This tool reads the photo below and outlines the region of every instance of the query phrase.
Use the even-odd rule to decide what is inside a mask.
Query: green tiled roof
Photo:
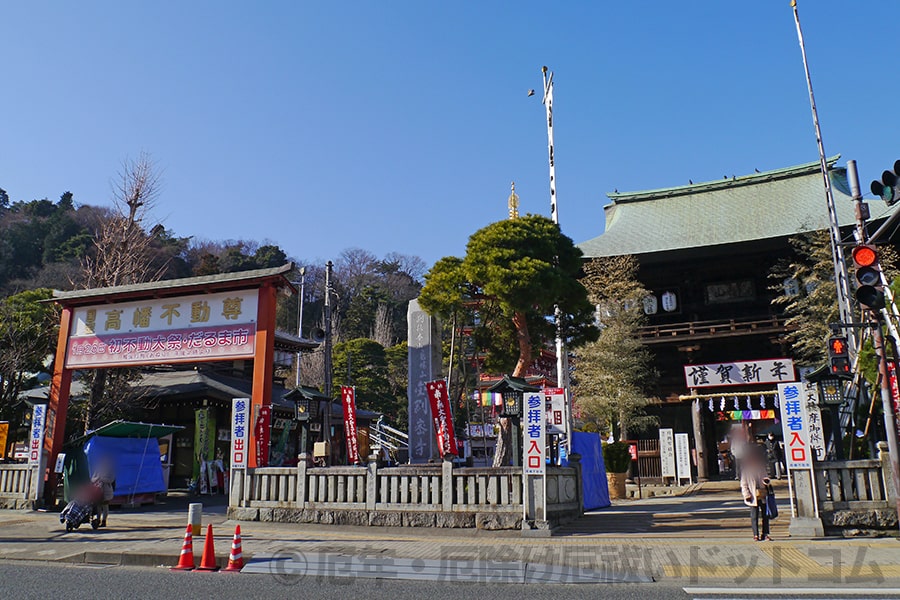
[[[578,244],[587,258],[631,254],[636,255],[781,237],[828,228],[828,216],[819,161],[793,167],[699,184],[639,192],[607,194],[613,202],[605,206],[606,228],[602,235]],[[846,169],[833,167],[839,156],[828,159],[839,224],[849,225],[855,222],[853,202],[846,191]],[[888,211],[881,202],[870,203],[873,219]]]

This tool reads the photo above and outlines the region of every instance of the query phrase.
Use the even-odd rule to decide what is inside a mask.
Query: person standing
[[[742,461],[744,457],[747,443],[743,430],[736,430],[738,429],[732,431],[731,446],[731,453],[734,460],[735,480],[740,480],[742,472]]]
[[[769,520],[766,508],[766,495],[770,481],[766,473],[766,466],[763,457],[763,449],[755,444],[745,446],[740,482],[744,503],[750,507],[750,515],[753,538],[756,541],[762,540],[771,541],[769,533]],[[760,516],[762,517],[762,532],[760,536],[759,524]]]
[[[770,432],[765,442],[766,456],[769,468],[769,475],[781,480],[784,470],[783,457],[779,443],[775,438],[774,434]]]
[[[109,510],[109,504],[113,497],[115,492],[115,470],[113,460],[109,457],[104,457],[100,459],[97,469],[90,480],[101,488],[102,495],[97,507],[99,522],[99,527],[106,527]]]

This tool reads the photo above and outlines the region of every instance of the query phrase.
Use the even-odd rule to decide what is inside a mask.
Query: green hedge
[[[629,452],[628,445],[622,442],[616,442],[608,444],[603,444],[603,455],[606,471],[612,473],[623,473],[627,471],[631,462],[631,456]]]

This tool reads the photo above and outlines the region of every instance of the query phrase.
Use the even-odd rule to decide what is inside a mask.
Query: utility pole
[[[325,321],[324,352],[324,392],[327,397],[323,423],[323,437],[327,444],[326,466],[331,466],[331,442],[332,438],[331,429],[332,407],[332,312],[331,304],[332,290],[332,274],[333,264],[330,260],[326,264],[325,281],[324,317]]]
[[[825,190],[827,208],[828,212],[832,254],[840,317],[841,322],[852,323],[853,313],[851,306],[849,282],[847,268],[841,242],[840,230],[836,212],[833,194],[817,111],[802,31],[800,24],[797,4],[797,0],[791,0],[794,17],[806,79],[810,104],[820,160],[820,164]],[[856,338],[856,332],[851,329],[847,334],[850,339],[851,359],[855,360],[857,347]]]
[[[300,276],[300,286],[297,319],[297,337],[302,340],[302,321],[304,305],[305,277],[306,268],[301,266],[299,270]],[[297,355],[296,378],[295,387],[299,388],[301,384],[301,363],[302,351],[298,350]]]
[[[556,332],[555,346],[556,356],[557,385],[565,390],[566,397],[565,406],[566,431],[566,446],[567,454],[571,453],[571,441],[573,428],[571,402],[571,394],[569,388],[569,372],[567,351],[563,334],[562,312],[557,304],[554,309]],[[543,86],[543,103],[546,110],[546,116],[548,140],[549,179],[550,187],[550,209],[552,222],[559,225],[559,218],[556,191],[555,158],[552,105],[553,105],[553,72],[549,72],[548,67],[542,66]]]

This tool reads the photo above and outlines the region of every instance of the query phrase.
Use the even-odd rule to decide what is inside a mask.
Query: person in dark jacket
[[[109,510],[109,504],[114,496],[115,488],[115,470],[113,460],[109,457],[100,458],[97,469],[90,480],[102,489],[102,495],[101,499],[98,503],[99,523],[99,527],[106,527]]]

